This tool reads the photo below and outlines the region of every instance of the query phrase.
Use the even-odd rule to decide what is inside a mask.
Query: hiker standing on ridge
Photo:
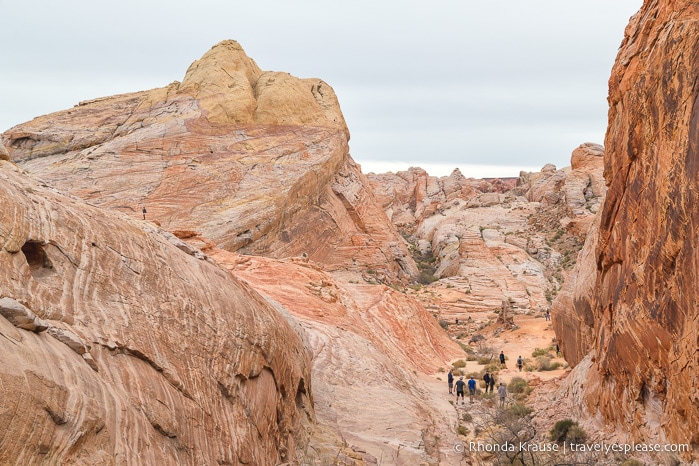
[[[517,360],[517,366],[520,372],[522,371],[523,365],[523,360],[521,356],[519,356]]]
[[[145,207],[144,206],[142,210],[143,220],[147,219],[146,218],[146,215],[147,211]]]
[[[490,393],[493,393],[494,389],[495,382],[495,378],[494,375],[491,375],[489,385]]]
[[[500,362],[502,367],[505,367],[505,356],[503,351],[502,350],[499,356]]]
[[[449,394],[452,395],[453,393],[453,381],[454,383],[453,372],[451,368],[448,373],[448,384]]]

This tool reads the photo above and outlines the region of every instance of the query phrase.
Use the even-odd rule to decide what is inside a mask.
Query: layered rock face
[[[182,82],[164,88],[83,102],[72,109],[40,117],[4,132],[2,139],[14,162],[48,183],[98,206],[116,209],[137,217],[146,206],[148,218],[170,231],[195,230],[226,250],[285,258],[305,253],[318,262],[345,269],[360,263],[381,271],[389,281],[411,277],[417,272],[406,248],[366,188],[366,180],[348,154],[349,134],[333,89],[319,79],[299,79],[284,73],[262,71],[234,40],[220,43],[191,65]]]
[[[344,440],[355,450],[369,452],[374,459],[394,464],[419,464],[423,463],[458,464],[439,452],[459,441],[450,428],[449,406],[439,408],[446,401],[426,389],[418,374],[430,374],[449,361],[463,356],[463,351],[452,341],[448,339],[435,318],[414,299],[385,285],[349,282],[334,274],[330,274],[317,264],[297,259],[283,261],[253,256],[242,256],[222,250],[209,250],[211,256],[293,318],[298,323],[296,327],[313,354],[313,396],[318,423],[341,433]],[[322,436],[312,435],[309,451],[329,453],[308,458],[330,465],[337,455]],[[416,446],[401,450],[396,444]],[[286,277],[282,287],[279,282],[278,276]]]
[[[696,388],[699,383],[699,335],[697,239],[699,194],[699,91],[696,86],[699,43],[699,10],[693,1],[647,1],[629,24],[609,82],[609,124],[606,141],[605,175],[609,188],[600,219],[599,236],[594,253],[588,256],[588,271],[594,270],[593,280],[586,279],[573,300],[574,309],[564,307],[554,321],[567,358],[577,364],[587,352],[592,361],[582,397],[589,411],[601,418],[630,428],[634,439],[699,444],[699,400]],[[583,332],[570,332],[565,323],[571,320],[565,312],[577,314],[587,327]]]
[[[456,169],[449,177],[432,177],[420,168],[394,174],[369,175],[373,187],[388,216],[434,269],[434,276],[451,289],[447,292],[442,290],[441,314],[448,319],[466,317],[470,312],[499,310],[503,300],[511,300],[519,311],[549,309],[551,299],[564,281],[566,273],[572,266],[606,190],[602,177],[604,148],[596,144],[586,143],[575,149],[571,156],[571,166],[558,170],[551,164],[536,173],[521,173],[519,178],[502,180],[479,180],[467,178]]]
[[[0,369],[0,464],[274,464],[293,459],[306,442],[301,426],[313,417],[310,378],[310,355],[285,319],[254,291],[200,254],[195,257],[184,243],[150,225],[92,207],[35,183],[8,161],[0,161],[0,352],[3,363]]]
[[[247,422],[223,411],[232,429],[243,430],[260,423],[260,438],[250,449],[272,437],[279,441],[266,458],[250,457],[243,434],[216,459],[206,458],[197,464],[233,463],[270,464],[306,455],[304,461],[347,459],[370,463],[377,458],[391,458],[411,464],[444,460],[439,448],[448,449],[457,441],[447,414],[454,411],[444,399],[432,399],[420,378],[464,354],[420,303],[381,282],[395,283],[418,275],[407,246],[376,201],[367,180],[348,154],[348,134],[331,88],[319,80],[301,80],[282,73],[262,73],[234,42],[223,42],[190,67],[182,83],[173,83],[167,88],[99,99],[17,126],[4,134],[10,158],[32,175],[90,203],[99,223],[116,211],[169,244],[176,255],[158,251],[153,269],[167,272],[160,290],[133,285],[136,295],[153,292],[142,312],[145,320],[160,315],[155,301],[171,302],[180,286],[200,288],[205,309],[235,307],[222,323],[234,335],[230,336],[210,321],[200,337],[205,341],[222,338],[235,348],[186,348],[187,367],[207,361],[207,355],[241,351],[259,363],[247,373],[230,364],[230,380],[192,371],[189,380],[196,390],[203,384],[234,405],[249,405]],[[179,256],[207,268],[219,263],[230,271],[231,281],[254,302],[244,303],[218,279],[191,278],[192,272],[167,264]],[[77,300],[104,292],[88,279],[92,269],[108,280],[99,256],[71,289]],[[101,330],[81,315],[88,341],[117,341],[114,351],[119,351],[127,337],[101,338]],[[285,347],[292,365],[285,380],[276,376],[277,345]],[[102,233],[130,245],[134,240],[117,236],[118,228],[107,222]],[[305,366],[294,358],[312,351],[312,384]],[[148,336],[179,352],[183,347],[153,331]],[[124,259],[142,275],[141,257],[130,251]],[[265,327],[270,307],[281,322],[279,329]],[[26,313],[21,325],[41,325],[46,316],[42,310],[34,323]],[[194,324],[200,321],[180,313],[170,319]],[[121,336],[123,323],[117,320],[106,327]],[[137,297],[122,298],[109,288],[117,303],[137,301]],[[217,401],[201,400],[200,406],[218,410]],[[128,354],[149,354],[130,343]],[[245,313],[256,326],[236,323]],[[258,351],[275,361],[262,363]],[[287,337],[287,319],[296,335]],[[265,380],[253,391],[254,384],[246,380]],[[277,415],[267,412],[276,400]],[[266,382],[277,381],[274,394]],[[147,207],[146,220],[141,219],[141,207]],[[94,358],[100,371],[104,357]],[[28,220],[43,225],[43,216]]]

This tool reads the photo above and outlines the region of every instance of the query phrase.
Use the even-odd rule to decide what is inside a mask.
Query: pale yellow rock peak
[[[187,71],[178,92],[190,95],[198,99],[201,107],[206,113],[207,119],[214,124],[248,124],[253,123],[253,116],[256,105],[253,87],[261,73],[260,69],[254,61],[246,55],[241,46],[235,41],[229,40],[221,42],[210,49],[203,57],[192,64]]]
[[[329,85],[318,79],[300,79],[287,73],[267,71],[263,72],[253,60],[247,56],[238,41],[226,40],[217,44],[189,67],[177,92],[195,97],[209,122],[216,124],[306,125],[340,128],[349,139],[349,133],[335,93]]]

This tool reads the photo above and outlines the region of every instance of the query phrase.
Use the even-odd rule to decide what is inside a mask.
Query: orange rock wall
[[[600,219],[599,237],[594,258],[595,271],[594,294],[577,295],[574,310],[581,315],[592,313],[591,342],[582,341],[554,316],[554,321],[566,355],[574,363],[580,360],[584,350],[590,352],[593,360],[583,397],[589,411],[627,429],[635,440],[654,439],[682,443],[699,444],[699,309],[699,264],[697,253],[699,246],[699,89],[699,5],[691,1],[646,1],[628,26],[609,81],[609,125],[606,138],[605,176],[609,190]]]

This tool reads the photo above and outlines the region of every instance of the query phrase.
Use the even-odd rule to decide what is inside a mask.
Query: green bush
[[[447,330],[449,326],[449,324],[446,320],[442,319],[439,320],[439,325],[445,330]]]
[[[570,419],[565,419],[555,423],[554,427],[551,430],[549,436],[550,440],[559,444],[567,443],[568,444],[581,444],[586,442],[587,438],[587,434],[582,427],[579,426],[577,422]]]
[[[552,362],[550,358],[545,356],[538,356],[537,359],[537,366],[539,371],[548,371],[555,370],[561,367],[562,364],[559,362]]]
[[[479,365],[487,365],[492,363],[493,361],[493,357],[491,356],[482,356],[477,359]]]
[[[537,358],[535,357],[543,356],[552,357],[549,353],[549,349],[539,348],[537,348],[533,351],[532,356],[533,357]]]
[[[462,420],[466,422],[471,422],[473,419],[472,415],[469,413],[464,412],[462,415]]]
[[[518,394],[522,393],[529,394],[530,390],[529,386],[526,380],[520,377],[513,377],[507,387],[509,392]]]
[[[470,432],[469,429],[462,425],[459,425],[457,430],[459,435],[466,436],[468,436],[469,432]]]
[[[566,442],[569,444],[584,444],[587,440],[587,434],[583,428],[578,425],[574,425],[569,428],[566,437]]]
[[[530,414],[534,410],[519,402],[514,402],[507,410],[516,417],[524,417]]]
[[[466,361],[465,361],[462,359],[455,361],[452,365],[454,369],[462,368],[466,366]]]
[[[484,367],[484,370],[488,370],[491,374],[497,374],[501,368],[499,362],[494,361]]]

